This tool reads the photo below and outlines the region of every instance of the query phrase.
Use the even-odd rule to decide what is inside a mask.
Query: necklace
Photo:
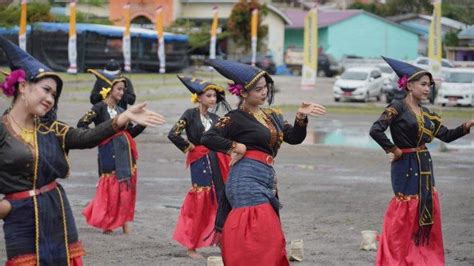
[[[34,145],[34,129],[28,129],[21,126],[19,124],[13,117],[10,113],[8,116],[11,121],[21,130],[20,135],[21,138],[26,142],[32,145]]]
[[[8,114],[8,116],[13,123],[20,129],[23,134],[23,132],[26,133],[30,133],[34,132],[34,129],[28,129],[19,125],[19,123],[15,120],[11,114]]]

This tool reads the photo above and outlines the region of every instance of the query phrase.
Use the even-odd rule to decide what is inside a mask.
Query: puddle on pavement
[[[308,131],[307,137],[303,143],[306,144],[322,144],[332,146],[341,146],[374,149],[382,149],[369,135],[368,131],[360,129],[360,130],[348,128],[342,129],[339,128],[331,131],[318,130]],[[474,142],[473,138],[462,138],[448,144],[442,142],[437,139],[427,145],[429,150],[437,151],[443,148],[441,145],[445,145],[448,150],[452,149],[456,150],[461,149],[474,149]],[[389,131],[386,131],[387,136],[391,138]]]

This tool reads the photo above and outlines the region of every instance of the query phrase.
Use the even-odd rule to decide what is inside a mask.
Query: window
[[[372,71],[371,73],[371,77],[375,79],[379,78],[381,75],[378,71]]]
[[[418,62],[418,64],[424,65],[428,65],[428,60],[426,59],[420,59]]]

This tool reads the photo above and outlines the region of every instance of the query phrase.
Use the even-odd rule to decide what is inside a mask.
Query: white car
[[[396,80],[396,74],[392,68],[387,64],[380,64],[376,66],[381,72],[382,76],[386,81],[391,80]]]
[[[418,57],[418,58],[414,60],[413,65],[428,71],[431,71],[431,65],[434,64],[433,60],[427,57]],[[441,74],[443,75],[455,67],[450,61],[446,59],[442,59],[441,62]],[[435,79],[438,78],[442,78],[440,77],[434,77]]]
[[[446,73],[446,77],[442,83],[436,99],[436,103],[443,105],[461,105],[474,106],[474,69],[460,68],[456,68]]]
[[[376,97],[378,101],[382,95],[383,78],[380,70],[375,67],[356,67],[347,69],[335,83],[333,89],[334,100],[338,103],[341,99],[354,100],[359,100],[367,102],[373,97]]]

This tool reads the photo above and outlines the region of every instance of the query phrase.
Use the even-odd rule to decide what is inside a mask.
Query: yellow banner
[[[156,20],[155,27],[159,38],[162,37],[163,37],[163,20],[164,22],[163,13],[163,9],[161,6],[157,8],[156,13]]]
[[[156,9],[156,20],[155,27],[157,32],[158,42],[158,46],[157,53],[159,61],[159,72],[161,73],[165,73],[166,71],[166,56],[165,52],[164,31],[164,19],[163,8],[164,7],[160,6]]]
[[[256,38],[257,37],[258,19],[258,9],[254,9],[252,12],[251,21],[251,36],[252,38]]]
[[[302,87],[314,87],[316,82],[317,71],[318,53],[318,18],[317,9],[315,8],[309,11],[305,18],[304,27],[304,55],[302,75]]]
[[[124,7],[125,13],[124,11],[125,18],[124,16],[125,22],[125,30],[124,35],[126,36],[130,36],[130,4],[127,3]]]
[[[71,0],[70,5],[70,14],[69,31],[69,36],[71,39],[71,37],[76,35],[76,0]]]
[[[70,0],[70,12],[69,31],[68,50],[68,54],[69,66],[67,70],[68,73],[72,73],[73,74],[77,73],[77,54],[76,21],[76,0]]]
[[[429,31],[428,50],[428,57],[436,62],[441,63],[442,53],[442,33],[441,20],[442,16],[441,5],[441,0],[435,0],[433,4],[434,6],[433,14],[431,23]]]
[[[27,2],[26,0],[22,0],[21,3],[21,11],[20,24],[19,35],[23,35],[26,34],[27,16]]]
[[[27,16],[27,0],[21,0],[21,14],[20,21],[19,36],[18,34],[19,40],[19,47],[25,51],[26,51],[26,36]]]
[[[218,21],[218,9],[219,8],[215,7],[213,9],[213,19],[211,27],[211,33],[210,31],[211,37],[215,37],[217,35]]]

